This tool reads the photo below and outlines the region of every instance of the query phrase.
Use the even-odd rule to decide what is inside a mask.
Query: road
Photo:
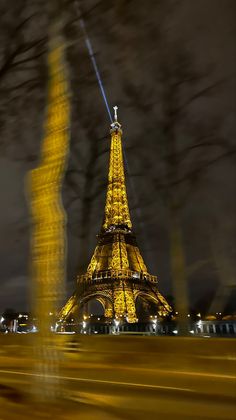
[[[176,353],[176,366],[171,366],[159,368],[157,364],[148,362],[149,353],[145,355],[147,360],[146,364],[137,364],[134,356],[134,363],[124,361],[117,364],[104,352],[103,361],[86,359],[87,353],[81,358],[77,350],[69,351],[66,347],[64,362],[60,364],[58,371],[50,369],[50,363],[45,377],[42,371],[36,372],[32,367],[33,362],[32,353],[28,352],[28,357],[16,357],[17,347],[11,349],[11,357],[7,356],[5,352],[0,359],[0,369],[2,393],[2,398],[4,409],[0,416],[2,420],[15,419],[25,419],[32,418],[32,410],[35,418],[75,419],[85,420],[114,419],[126,420],[161,419],[210,419],[235,420],[236,416],[235,394],[236,388],[236,373],[234,369],[235,361],[231,354],[232,363],[226,373],[219,369],[219,361],[216,353],[212,354],[218,364],[218,369],[198,369],[194,363],[179,366],[178,361],[179,357]],[[53,383],[64,395],[56,405],[46,403],[38,405],[28,398],[28,390],[34,385],[50,387]],[[224,357],[230,357],[221,353],[221,357],[225,364]]]

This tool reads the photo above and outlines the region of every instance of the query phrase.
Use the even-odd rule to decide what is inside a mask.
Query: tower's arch
[[[149,317],[151,315],[162,315],[163,310],[162,309],[162,305],[155,293],[151,291],[152,292],[146,292],[140,291],[142,292],[137,292],[135,296],[135,301],[136,311],[139,318],[140,320],[140,317],[145,318]],[[141,314],[142,316],[139,315]]]
[[[110,296],[108,294],[104,293],[92,293],[87,296],[83,297],[85,298],[81,300],[79,305],[80,307],[80,313],[82,313],[86,305],[90,304],[95,301],[99,302],[99,303],[103,309],[104,313],[104,316],[107,318],[111,318],[113,315],[113,309],[112,300]]]

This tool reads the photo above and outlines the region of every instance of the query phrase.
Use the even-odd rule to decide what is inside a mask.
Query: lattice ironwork
[[[121,126],[117,120],[117,114],[115,114],[115,121],[111,125],[111,144],[107,191],[104,220],[98,239],[98,243],[90,262],[86,273],[78,277],[76,292],[61,311],[60,316],[64,320],[76,307],[84,305],[89,299],[96,299],[101,302],[105,310],[105,318],[123,319],[130,323],[137,322],[136,307],[136,302],[140,292],[156,303],[158,315],[165,315],[172,311],[170,306],[158,290],[157,285],[157,277],[149,274],[138,247],[132,228],[126,190],[124,169],[122,151],[122,133]]]

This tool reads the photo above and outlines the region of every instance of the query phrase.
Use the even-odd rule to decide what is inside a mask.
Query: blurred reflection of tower
[[[45,119],[44,135],[42,143],[40,160],[37,168],[32,171],[29,178],[30,201],[32,220],[32,311],[37,318],[38,334],[34,336],[35,362],[35,368],[39,374],[35,375],[36,383],[35,395],[43,399],[55,397],[59,393],[58,380],[55,375],[59,366],[59,356],[53,345],[53,338],[51,332],[51,315],[55,313],[62,300],[64,293],[65,248],[65,214],[61,199],[61,188],[67,159],[69,143],[69,127],[70,117],[68,88],[64,57],[64,44],[61,35],[62,22],[58,16],[58,3],[53,1],[50,4],[50,29],[48,59],[49,82],[48,87],[48,101]],[[54,373],[55,379],[48,379],[48,375]]]

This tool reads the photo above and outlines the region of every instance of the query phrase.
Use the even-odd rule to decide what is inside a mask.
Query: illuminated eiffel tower
[[[95,299],[101,303],[104,309],[104,316],[109,319],[115,319],[131,323],[137,322],[136,306],[138,297],[155,305],[157,315],[164,316],[173,310],[158,290],[157,285],[157,277],[149,274],[138,247],[132,228],[126,190],[122,150],[122,131],[121,126],[117,119],[117,107],[114,107],[115,115],[110,131],[111,137],[110,159],[104,220],[98,238],[98,242],[85,274],[78,276],[76,291],[62,309],[59,316],[62,321],[81,312],[83,306],[91,300]]]

